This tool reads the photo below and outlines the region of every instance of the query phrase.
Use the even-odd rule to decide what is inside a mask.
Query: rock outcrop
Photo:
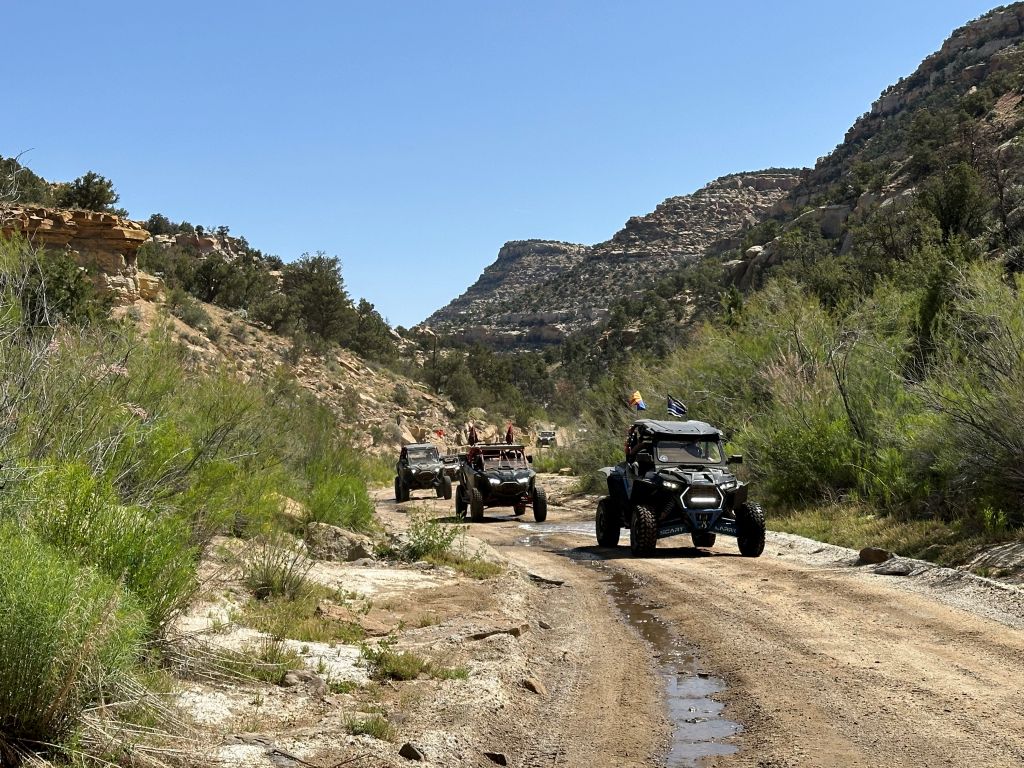
[[[137,250],[149,237],[149,233],[138,223],[110,213],[72,209],[56,209],[28,206],[11,206],[4,209],[0,218],[0,233],[9,236],[13,234],[22,235],[36,246],[67,251],[78,264],[87,270],[100,289],[110,294],[116,303],[132,303],[140,298],[140,288],[137,265]],[[158,287],[147,283],[146,291],[159,291]]]
[[[710,245],[753,223],[783,200],[801,181],[801,171],[767,171],[732,175],[715,180],[693,194],[669,198],[649,214],[630,218],[624,227],[608,241],[592,246],[538,240],[512,241],[502,248],[497,259],[463,295],[431,316],[425,323],[432,328],[500,346],[519,347],[556,343],[568,335],[602,320],[615,300],[639,292],[681,264],[700,257]]]
[[[839,179],[849,168],[852,161],[873,142],[894,143],[884,137],[899,123],[898,119],[903,113],[934,105],[944,89],[963,95],[986,80],[991,75],[1001,72],[1014,73],[1020,71],[1024,64],[1024,3],[1015,3],[992,11],[954,31],[940,49],[923,60],[914,73],[886,89],[864,114],[858,118],[832,153],[820,159],[797,195],[800,202],[807,201],[820,188]]]

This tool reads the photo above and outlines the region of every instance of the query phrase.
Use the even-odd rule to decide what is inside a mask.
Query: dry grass
[[[1007,532],[998,528],[988,530],[976,521],[967,519],[949,522],[937,519],[917,519],[905,520],[897,517],[877,514],[865,505],[849,503],[808,507],[779,513],[768,518],[770,529],[796,534],[835,545],[858,549],[868,546],[881,547],[905,556],[931,561],[941,565],[953,567],[965,564],[980,548],[1019,538],[1021,534]]]

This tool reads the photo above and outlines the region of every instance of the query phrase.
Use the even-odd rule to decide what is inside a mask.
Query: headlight
[[[678,489],[681,487],[680,483],[670,481],[662,480],[662,485],[667,489],[673,490]]]
[[[720,489],[724,491],[729,491],[737,487],[738,482],[734,480],[733,481],[729,481],[720,485]]]
[[[527,476],[528,477],[522,477],[518,478],[518,482],[521,484],[525,485],[529,484],[530,480],[531,479]]]
[[[495,486],[500,485],[500,479],[492,477],[491,477],[489,478],[488,479],[490,484]]]

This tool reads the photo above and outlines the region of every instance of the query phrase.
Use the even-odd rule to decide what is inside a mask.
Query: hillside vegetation
[[[5,763],[39,750],[76,762],[128,759],[134,738],[160,719],[148,687],[160,680],[177,641],[166,630],[200,585],[196,567],[215,533],[268,541],[302,523],[282,514],[288,500],[298,500],[310,519],[364,531],[374,524],[365,485],[373,470],[356,456],[333,414],[302,390],[284,369],[273,379],[243,382],[228,368],[198,371],[187,352],[159,328],[143,339],[129,326],[106,321],[89,284],[66,255],[38,252],[21,239],[0,240],[0,546],[0,758]],[[241,657],[234,664],[242,674],[250,663]]]
[[[793,510],[779,525],[850,545],[890,540],[907,553],[962,563],[973,543],[1019,537],[1024,521],[1019,468],[1024,460],[1024,323],[1020,281],[1024,240],[1024,111],[1021,107],[1024,77],[1018,3],[959,30],[938,55],[884,97],[884,120],[876,107],[791,195],[791,207],[749,229],[739,248],[708,252],[699,264],[684,266],[638,301],[623,301],[601,333],[563,346],[563,370],[590,386],[589,438],[571,459],[587,471],[619,455],[624,425],[632,416],[623,405],[623,394],[637,387],[656,405],[669,393],[688,402],[691,415],[721,425],[748,460],[747,473],[777,513]],[[880,513],[888,523],[860,524]]]

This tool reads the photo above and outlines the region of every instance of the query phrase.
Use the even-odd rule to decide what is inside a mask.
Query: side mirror
[[[533,455],[527,455],[526,458],[528,463],[532,464],[534,459]]]
[[[743,456],[739,454],[735,454],[729,456],[727,460],[727,464],[743,464]]]

